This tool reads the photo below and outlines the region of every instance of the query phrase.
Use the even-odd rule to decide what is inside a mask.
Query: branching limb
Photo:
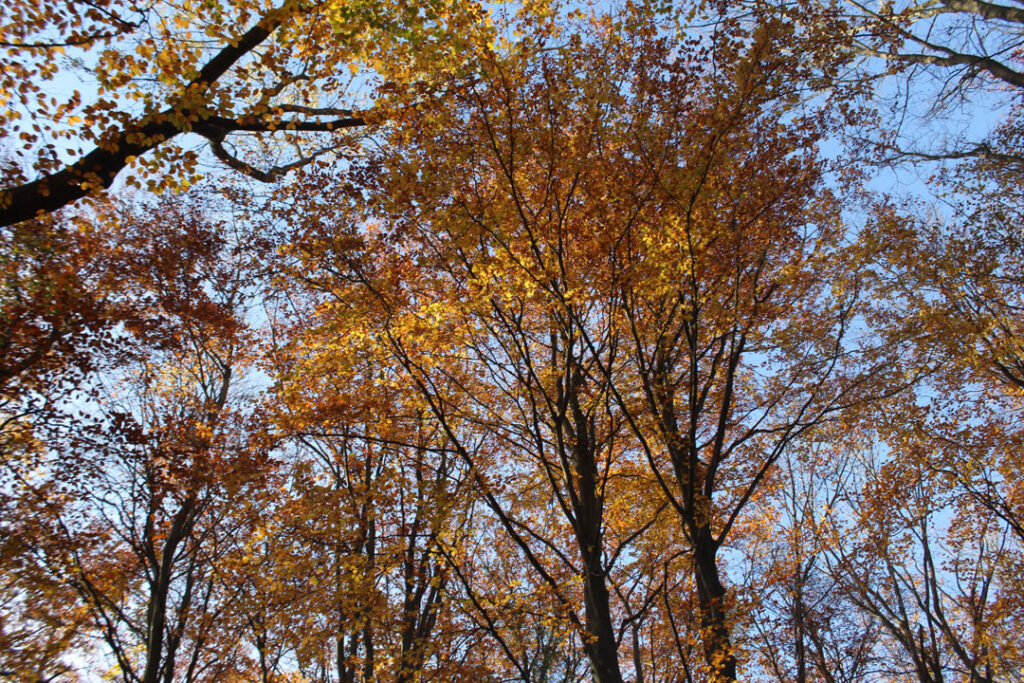
[[[135,125],[123,128],[73,164],[36,180],[0,191],[0,226],[12,225],[39,215],[53,212],[91,193],[110,187],[118,174],[135,159],[183,132],[194,131],[214,143],[214,153],[224,160],[231,157],[223,149],[222,143],[225,135],[233,131],[271,132],[281,130],[324,132],[365,125],[365,121],[346,110],[314,110],[293,112],[308,114],[316,112],[341,117],[331,121],[293,120],[272,123],[255,119],[236,119],[209,115],[202,104],[187,104],[202,101],[196,96],[206,91],[240,60],[268,38],[293,11],[290,6],[268,14],[236,41],[226,46],[208,61],[186,88],[180,104],[144,118]],[[237,168],[241,161],[228,163]]]

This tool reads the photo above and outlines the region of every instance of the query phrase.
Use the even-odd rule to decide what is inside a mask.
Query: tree
[[[598,681],[622,681],[611,577],[617,559],[658,516],[658,507],[639,501],[640,529],[633,522],[605,520],[606,509],[628,514],[625,506],[608,504],[632,476],[622,425],[608,394],[608,382],[593,371],[597,356],[616,359],[618,334],[612,330],[603,333],[597,350],[588,347],[573,315],[545,306],[546,291],[538,291],[536,269],[552,267],[556,259],[578,258],[576,232],[562,246],[545,238],[545,263],[516,262],[530,247],[519,225],[477,226],[474,212],[486,202],[467,188],[451,214],[432,218],[422,231],[416,219],[395,225],[394,232],[366,244],[367,255],[360,264],[346,264],[333,235],[314,235],[299,269],[312,274],[303,279],[339,301],[329,306],[340,313],[355,296],[361,298],[358,327],[344,331],[349,346],[363,348],[359,338],[374,336],[391,364],[400,367],[402,380],[415,388],[454,450],[474,472],[477,494],[557,606],[559,620],[567,620],[577,630]],[[564,107],[590,107],[593,102],[574,102],[575,92],[558,85],[563,77],[578,85],[573,67],[592,68],[601,48],[586,46],[586,61],[545,62],[542,72],[532,49],[501,62],[492,53],[487,76],[497,88],[474,87],[455,101],[468,109],[471,122],[447,119],[439,127],[449,131],[440,144],[457,143],[465,135],[485,135],[486,116],[515,117],[514,127],[531,97],[547,101],[552,110],[543,124],[556,131]],[[436,156],[436,150],[420,148],[407,158],[423,173],[439,180],[461,171],[441,167],[454,161],[485,182],[501,181],[497,163],[484,137],[463,151],[447,148],[435,167],[424,155]],[[401,205],[436,206],[436,199],[415,186],[401,191],[380,187],[380,198],[391,194],[397,202],[382,210],[402,212]],[[580,158],[564,157],[561,140],[537,149],[555,164],[570,163],[569,173],[580,172]],[[576,274],[550,272],[543,278],[548,286],[563,292],[576,285]],[[364,285],[352,293],[335,273],[351,266]],[[413,255],[387,251],[394,234],[417,249]],[[599,327],[604,303],[580,301]],[[525,678],[530,666],[506,644],[505,652]],[[523,83],[531,92],[501,88],[499,78]],[[375,260],[386,260],[388,270],[370,272]],[[505,109],[501,97],[516,98],[515,110]],[[523,132],[535,140],[541,132],[532,127]],[[338,323],[326,318],[324,327],[338,331]],[[396,177],[415,172],[409,167],[393,173]],[[395,287],[382,293],[381,279]],[[487,189],[505,195],[501,184]]]
[[[36,558],[40,540],[52,530],[38,520],[48,518],[52,510],[40,509],[40,501],[30,496],[19,495],[25,488],[15,473],[24,465],[40,459],[41,443],[26,424],[9,425],[3,430],[3,494],[0,498],[0,574],[3,578],[0,588],[0,680],[23,681],[34,683],[62,680],[76,680],[74,663],[69,654],[84,644],[84,637],[88,632],[88,613],[78,604],[76,592],[65,583],[65,576],[40,571]]]
[[[841,581],[827,571],[828,547],[841,537],[831,534],[827,524],[858,470],[841,436],[847,430],[833,426],[824,433],[818,432],[811,443],[802,444],[784,457],[776,477],[768,484],[769,491],[753,515],[761,523],[740,538],[752,560],[753,580],[758,582],[748,631],[758,644],[757,655],[765,674],[781,682],[805,683],[812,680],[830,683],[871,680],[872,670],[878,660],[879,624],[859,609],[855,600],[848,596]]]
[[[209,223],[198,211],[183,212],[166,203],[148,219],[136,214],[131,235],[138,241],[125,262],[136,267],[136,302],[146,314],[128,321],[118,341],[123,346],[139,343],[106,382],[106,397],[85,409],[76,424],[48,434],[48,450],[33,462],[8,462],[21,498],[14,524],[34,526],[40,533],[24,550],[25,561],[41,578],[59,585],[55,598],[72,590],[90,622],[88,629],[103,639],[120,675],[127,681],[210,680],[230,670],[232,654],[219,648],[214,617],[222,597],[213,567],[232,540],[226,509],[259,476],[261,454],[244,441],[250,427],[229,402],[231,386],[242,375],[245,329],[237,315],[244,282],[222,226]]]
[[[912,535],[919,570],[907,577],[899,559],[888,559],[903,588],[930,585],[936,593],[925,614],[943,649],[976,677],[1004,676],[1015,667],[1016,647],[996,645],[1019,616],[1017,575],[1022,543],[1019,477],[1020,401],[1020,338],[1018,322],[1021,292],[1017,198],[980,190],[969,202],[952,206],[953,216],[920,217],[920,210],[890,201],[879,206],[874,223],[864,236],[865,245],[876,254],[882,297],[875,313],[889,339],[909,340],[904,366],[924,377],[915,402],[894,408],[902,419],[886,419],[892,430],[883,433],[902,465],[916,474],[906,486],[917,485],[913,499],[921,501],[920,519],[910,517],[902,533]],[[952,572],[958,582],[959,593],[943,586],[943,572]],[[951,516],[949,526],[928,521]]]
[[[850,132],[868,144],[866,162],[888,164],[899,161],[932,161],[977,160],[983,166],[1009,166],[1021,170],[1020,88],[1024,87],[1024,74],[1019,53],[1024,41],[1024,14],[1015,3],[955,0],[928,0],[921,2],[826,2],[778,7],[806,28],[803,48],[815,54],[827,72],[838,54],[854,61],[852,68],[830,74],[834,84],[844,79],[873,81],[872,95],[890,103],[889,111],[867,119],[867,125]],[[980,117],[969,114],[974,125],[968,125],[961,111],[1007,109],[1004,120],[980,133],[976,131]],[[922,144],[921,127],[943,126],[929,143]]]
[[[140,5],[116,0],[99,2],[43,3],[21,0],[5,7],[0,44],[2,80],[0,122],[5,137],[18,139],[23,153],[36,159],[27,170],[35,179],[5,177],[0,200],[0,225],[10,225],[53,211],[106,188],[129,165],[160,174],[147,181],[149,187],[188,187],[198,157],[195,151],[171,148],[169,142],[187,132],[203,137],[216,157],[229,167],[262,181],[270,181],[328,151],[345,147],[352,140],[334,131],[363,126],[393,105],[383,104],[369,117],[354,111],[354,102],[366,109],[356,72],[373,71],[394,92],[425,79],[415,96],[427,96],[430,78],[457,66],[461,44],[479,29],[480,11],[474,3],[306,2],[291,0],[269,7],[233,2]],[[262,170],[231,149],[238,134],[266,134],[291,148],[291,157]],[[61,101],[45,94],[45,83],[83,77],[96,93],[75,91]],[[352,78],[340,76],[352,68]]]
[[[1019,315],[1024,287],[1019,261],[1022,247],[1017,227],[1021,209],[1018,197],[988,197],[979,191],[978,199],[958,209],[951,218],[918,218],[893,203],[880,206],[874,230],[866,237],[872,248],[880,249],[886,269],[885,290],[893,305],[881,307],[879,313],[889,325],[890,335],[913,339],[916,352],[908,361],[928,369],[931,376],[929,388],[944,399],[932,401],[930,412],[916,412],[918,437],[929,442],[934,450],[931,466],[951,477],[978,502],[1009,523],[1018,539],[1023,540],[1016,473],[1021,465],[1014,446],[1019,437],[1020,392],[1024,382]]]
[[[896,458],[863,451],[854,454],[860,465],[858,474],[846,482],[820,536],[826,537],[825,554],[829,573],[860,612],[878,624],[881,632],[877,666],[886,677],[930,683],[951,679],[970,681],[1015,680],[1019,652],[1013,639],[1004,642],[1002,626],[1014,622],[1012,603],[1013,586],[999,580],[1013,553],[1004,523],[957,500],[959,492],[928,476],[917,458],[896,446]],[[905,502],[896,507],[888,501],[895,495]]]
[[[316,199],[306,206],[308,230],[292,248],[301,282],[329,297],[321,324],[345,346],[380,345],[385,363],[398,365],[455,444],[468,443],[453,422],[485,429],[494,450],[460,449],[468,464],[489,475],[476,481],[481,495],[538,576],[548,583],[581,634],[597,680],[621,680],[618,633],[625,633],[654,602],[651,593],[616,603],[608,586],[622,586],[613,565],[672,511],[677,527],[667,549],[689,556],[710,677],[736,678],[729,603],[716,555],[788,445],[835,412],[865,397],[866,378],[846,366],[859,355],[843,341],[854,314],[855,291],[832,298],[841,263],[839,214],[833,196],[823,189],[814,146],[827,126],[823,113],[794,110],[794,63],[773,48],[786,26],[768,23],[749,32],[738,22],[722,21],[718,39],[693,38],[693,57],[677,58],[656,17],[627,11],[621,17],[599,17],[564,37],[570,48],[550,50],[544,41],[504,54],[484,54],[479,81],[452,97],[449,111],[414,119],[396,153],[353,173],[370,202],[364,212],[361,194],[331,203],[351,207],[351,223],[374,227],[337,235],[316,231],[314,216],[323,216]],[[506,471],[519,483],[545,483],[556,507],[537,524],[499,493],[511,484]],[[573,600],[542,554],[553,553],[582,581],[585,617],[572,617]],[[651,501],[645,481],[664,496],[653,505]],[[519,487],[516,499],[538,494]],[[309,186],[329,182],[311,174]]]
[[[399,393],[374,386],[372,373],[322,376],[303,363],[299,347],[277,350],[280,401],[276,418],[279,439],[291,444],[282,455],[291,470],[257,518],[251,541],[238,550],[231,582],[240,583],[241,607],[236,608],[247,622],[260,657],[261,680],[270,681],[287,676],[290,668],[313,680],[345,683],[359,681],[476,680],[477,672],[467,659],[476,641],[472,630],[466,633],[454,605],[449,558],[475,528],[465,493],[467,474],[436,429]]]

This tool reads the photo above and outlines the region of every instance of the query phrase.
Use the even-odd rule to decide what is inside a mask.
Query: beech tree
[[[1019,172],[1022,160],[1021,147],[1020,94],[1024,81],[1020,52],[1024,35],[1024,15],[1017,3],[950,0],[919,2],[817,2],[776,8],[806,28],[800,48],[814,55],[831,82],[859,82],[865,105],[877,111],[862,125],[848,131],[849,138],[866,144],[862,161],[883,166],[907,162],[921,163],[972,160],[984,166],[1010,166]],[[1003,118],[961,116],[976,106],[985,111],[1005,110]],[[836,62],[846,64],[845,70],[833,71]],[[931,132],[922,137],[922,128]]]
[[[124,263],[139,268],[131,284],[149,307],[118,340],[123,347],[141,341],[116,368],[116,378],[95,393],[98,402],[60,430],[42,430],[61,457],[45,452],[27,462],[5,461],[22,501],[11,524],[38,529],[35,542],[23,549],[25,559],[43,579],[58,585],[57,597],[71,589],[88,620],[78,620],[83,635],[95,632],[105,643],[119,675],[128,681],[204,680],[222,676],[230,665],[231,654],[219,651],[213,614],[221,597],[213,569],[231,535],[215,514],[258,473],[259,452],[251,453],[244,442],[248,428],[229,406],[230,386],[242,375],[240,344],[244,331],[235,317],[241,292],[237,263],[225,258],[225,236],[202,217],[165,206],[150,219],[136,213],[129,236],[137,241]]]
[[[70,681],[97,674],[129,681],[257,680],[263,683],[484,682],[966,681],[1019,679],[1024,527],[1021,446],[1022,359],[1019,128],[1016,110],[984,140],[941,149],[904,148],[898,122],[866,98],[940,74],[927,117],[940,122],[948,104],[1019,91],[1018,14],[1011,5],[946,1],[873,7],[855,3],[707,3],[611,8],[578,3],[228,2],[134,4],[117,0],[41,4],[18,0],[0,10],[0,118],[6,143],[0,224],[0,679]],[[882,195],[862,181],[896,152],[943,158],[931,183],[944,192],[944,208]],[[220,193],[189,188],[213,160]],[[871,122],[870,142],[846,157],[832,142],[862,138]]]
[[[904,518],[903,526],[886,533],[903,534],[912,554],[886,557],[893,591],[917,592],[919,585],[932,587],[921,615],[901,618],[912,625],[920,618],[925,632],[935,634],[928,656],[918,655],[933,677],[957,668],[980,680],[1010,676],[1017,656],[1015,644],[997,645],[1017,618],[1018,572],[1021,552],[1019,470],[1021,465],[1016,446],[1020,439],[1018,303],[1021,293],[1018,271],[1017,198],[986,194],[981,188],[976,196],[956,207],[952,216],[920,216],[915,207],[890,200],[878,207],[875,223],[865,235],[865,243],[884,267],[880,272],[881,297],[875,316],[890,339],[906,339],[908,352],[901,363],[924,378],[915,402],[907,400],[892,410],[901,416],[882,434],[895,456],[876,477],[907,487],[906,499],[917,501],[917,514],[891,510],[886,518]],[[875,582],[860,580],[859,590],[880,590]],[[891,593],[876,594],[872,604],[885,605]],[[955,575],[957,590],[947,586],[944,571]],[[904,634],[903,641],[920,651],[924,647]]]
[[[955,480],[975,500],[1008,523],[1018,540],[1022,540],[1017,468],[1021,467],[1013,446],[1019,437],[1020,391],[1022,385],[1021,330],[1018,320],[1023,286],[1019,265],[1021,243],[1017,225],[1020,214],[1019,197],[998,198],[983,194],[950,217],[917,218],[894,202],[880,206],[875,229],[868,235],[872,248],[881,249],[888,276],[884,282],[886,293],[898,304],[880,307],[879,314],[888,324],[891,335],[913,340],[915,353],[908,361],[931,371],[930,387],[944,398],[931,402],[929,411],[914,411],[919,437],[930,442],[932,467]]]
[[[331,363],[332,373],[324,373],[323,358],[310,359],[295,337],[280,335],[293,341],[275,352],[279,381],[275,420],[278,440],[290,444],[281,455],[290,471],[280,490],[267,493],[267,512],[260,514],[252,540],[239,550],[234,576],[245,583],[242,611],[259,650],[263,681],[288,676],[293,665],[310,680],[347,682],[354,681],[477,680],[479,672],[472,652],[478,638],[456,611],[449,557],[459,553],[463,540],[475,530],[465,468],[435,424],[422,418],[423,409],[403,390],[378,385],[375,371],[364,361],[349,367]],[[287,652],[271,667],[263,663],[273,651]]]
[[[812,443],[805,443],[786,454],[754,514],[763,516],[756,533],[744,534],[740,541],[751,558],[752,582],[757,582],[748,632],[757,645],[755,651],[765,675],[779,681],[799,683],[820,680],[830,683],[870,680],[876,664],[880,625],[869,615],[861,611],[840,580],[828,572],[828,553],[838,539],[826,525],[858,470],[852,460],[847,445],[835,437],[840,431],[831,426],[828,438],[819,432]]]
[[[357,73],[368,70],[394,94],[415,85],[415,98],[429,97],[432,79],[460,66],[460,47],[482,29],[481,12],[474,3],[301,2],[292,0],[260,6],[243,2],[138,4],[130,1],[77,1],[66,3],[9,2],[0,15],[0,131],[24,156],[24,176],[5,177],[0,195],[0,225],[10,225],[50,212],[109,187],[129,165],[143,172],[128,181],[154,189],[187,187],[195,176],[196,150],[170,146],[183,133],[202,137],[216,158],[234,170],[268,182],[324,153],[346,147],[351,138],[335,133],[382,117],[401,100],[375,102],[382,92]],[[246,143],[235,140],[254,135],[276,148],[279,160],[263,167],[245,160]],[[75,79],[84,85],[59,99],[46,93],[47,84]]]
[[[591,349],[572,313],[545,309],[550,287],[564,294],[584,275],[568,265],[577,248],[591,250],[574,225],[559,245],[548,223],[537,228],[546,232],[531,248],[528,235],[533,223],[492,222],[491,210],[511,218],[508,193],[499,167],[507,140],[496,137],[506,124],[491,124],[487,117],[511,118],[517,128],[523,111],[536,96],[549,103],[548,134],[534,126],[521,131],[560,173],[583,175],[582,157],[565,156],[565,140],[545,140],[575,108],[591,112],[596,135],[604,125],[599,107],[559,83],[580,83],[572,68],[594,69],[598,60],[620,56],[577,42],[583,59],[539,63],[532,48],[507,61],[491,58],[488,77],[493,87],[476,86],[452,101],[466,108],[468,120],[448,119],[423,134],[449,131],[437,145],[459,144],[463,136],[475,136],[457,157],[439,156],[425,145],[408,159],[425,175],[440,180],[454,173],[442,165],[462,161],[474,168],[481,185],[458,188],[452,212],[428,219],[416,217],[388,226],[359,262],[328,260],[346,257],[331,236],[312,235],[302,248],[299,270],[307,270],[316,258],[316,275],[305,280],[337,297],[330,309],[347,316],[346,307],[359,306],[360,327],[347,330],[343,345],[366,347],[358,338],[371,336],[420,396],[457,453],[474,470],[477,493],[555,606],[558,619],[573,624],[598,681],[622,681],[619,658],[620,618],[611,594],[616,561],[659,516],[659,509],[618,489],[634,475],[622,423],[595,363],[616,362],[618,333],[606,326],[608,304],[591,299],[579,302],[595,325],[607,327]],[[401,203],[437,207],[434,185],[379,188],[381,200],[391,194]],[[501,636],[504,652],[524,680],[529,680],[531,665]],[[531,175],[544,167],[528,155],[522,171],[514,164],[506,173]],[[389,242],[400,235],[404,244],[418,246],[411,255],[387,251]],[[627,521],[626,500],[637,501],[640,522]],[[339,271],[348,270],[364,284],[353,292]],[[339,326],[327,316],[323,324],[336,334]],[[502,79],[523,84],[522,88],[502,88]],[[383,211],[405,212],[390,200]],[[574,129],[568,134],[586,143],[586,136]],[[556,214],[566,211],[557,204],[548,207]],[[551,202],[563,201],[552,187]],[[438,292],[447,292],[445,302],[435,300]],[[386,271],[373,264],[386,258]],[[638,608],[644,609],[644,597],[637,594]],[[478,604],[479,616],[487,620],[486,610]],[[515,98],[514,109],[503,98]],[[413,172],[407,167],[393,177]]]
[[[772,50],[786,25],[765,24],[748,33],[742,24],[723,20],[718,40],[694,39],[692,58],[676,57],[656,18],[629,11],[617,19],[629,32],[609,42],[601,37],[603,18],[567,37],[571,51],[528,45],[511,55],[483,55],[487,68],[477,83],[453,96],[450,114],[414,120],[396,153],[353,173],[369,196],[369,211],[347,197],[355,224],[374,223],[365,233],[318,235],[313,228],[293,247],[301,280],[335,298],[321,313],[331,335],[348,328],[339,346],[378,345],[423,397],[454,443],[466,442],[452,423],[476,425],[490,435],[485,458],[464,445],[459,451],[479,472],[500,463],[492,478],[477,479],[479,494],[580,631],[596,680],[622,679],[621,635],[640,625],[666,583],[646,582],[651,593],[614,601],[610,585],[623,588],[613,566],[653,529],[673,539],[668,546],[690,559],[708,676],[732,680],[737,674],[729,599],[716,555],[788,445],[830,415],[865,397],[871,371],[853,371],[844,335],[854,319],[855,282],[844,296],[826,296],[841,277],[840,220],[833,197],[823,189],[814,145],[827,128],[821,113],[793,111],[794,63]],[[539,524],[516,513],[517,505],[505,501],[506,471],[521,485],[539,478],[557,505]],[[584,585],[579,599],[568,595],[541,553],[552,552]],[[619,481],[655,487],[662,495],[638,518],[627,513],[645,509]],[[573,544],[547,533],[556,518]],[[568,611],[577,599],[586,607],[583,619]],[[634,676],[653,665],[638,655]],[[674,533],[663,528],[667,514],[674,516]],[[316,200],[306,205],[311,217],[321,210]],[[308,185],[327,182],[310,173]],[[537,493],[519,488],[518,499]]]

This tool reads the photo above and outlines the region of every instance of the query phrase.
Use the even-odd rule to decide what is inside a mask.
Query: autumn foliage
[[[1024,678],[1024,503],[1021,414],[1024,349],[1019,123],[1021,10],[1008,4],[949,2],[906,5],[723,3],[698,4],[309,2],[16,2],[0,11],[0,117],[4,149],[0,252],[0,680],[275,683],[835,681],[1015,681]],[[887,108],[894,87],[936,98],[918,125],[950,125],[947,103],[1006,108],[983,141],[913,150]],[[929,167],[915,195],[878,191],[877,170]],[[972,20],[988,38],[958,44]],[[935,89],[924,77],[959,78]]]

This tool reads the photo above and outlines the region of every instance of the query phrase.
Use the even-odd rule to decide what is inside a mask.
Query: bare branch
[[[986,19],[1001,20],[1016,23],[1024,23],[1024,9],[975,0],[941,0],[944,5],[955,11],[975,14]]]

